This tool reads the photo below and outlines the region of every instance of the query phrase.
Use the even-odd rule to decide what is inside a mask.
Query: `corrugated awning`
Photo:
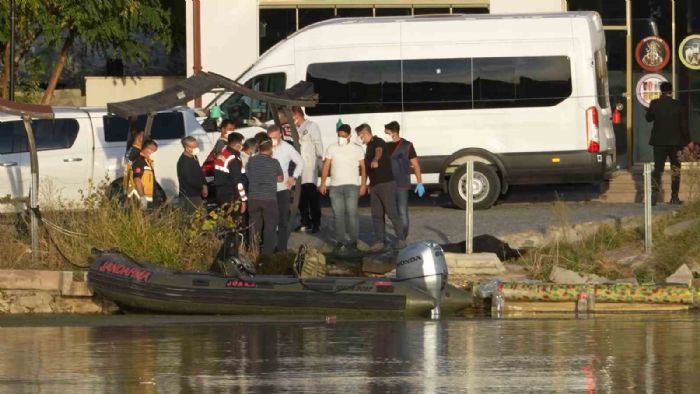
[[[126,118],[170,109],[182,105],[215,89],[222,89],[250,97],[257,100],[280,106],[293,106],[314,107],[317,102],[317,96],[313,91],[313,85],[308,82],[300,82],[286,91],[276,94],[260,92],[247,87],[221,75],[210,72],[200,72],[160,92],[136,99],[107,104],[108,112]]]
[[[1,99],[0,100],[0,112],[20,116],[26,115],[35,118],[53,118],[54,116],[53,108],[48,105],[42,105],[23,103]]]

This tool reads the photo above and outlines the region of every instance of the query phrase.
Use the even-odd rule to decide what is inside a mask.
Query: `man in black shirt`
[[[362,124],[355,129],[362,143],[366,145],[365,162],[370,182],[370,197],[372,220],[376,239],[369,250],[375,252],[385,249],[385,215],[389,216],[395,230],[398,240],[395,246],[399,249],[405,247],[406,236],[402,222],[399,216],[396,204],[397,194],[396,183],[394,179],[390,157],[385,141],[378,137],[373,135],[370,126],[366,124]]]
[[[238,200],[242,201],[240,212],[245,213],[246,196],[245,193],[245,171],[240,158],[240,151],[244,138],[240,133],[234,132],[228,135],[228,145],[220,152],[215,161],[215,166],[214,183],[216,190],[216,196],[217,204],[221,207],[227,203],[231,203]]]
[[[198,143],[194,137],[188,136],[181,139],[183,148],[183,152],[177,162],[177,174],[179,186],[179,191],[178,200],[183,211],[188,214],[191,214],[201,206],[204,198],[208,197],[208,190],[205,178],[200,166],[197,156],[199,152]]]

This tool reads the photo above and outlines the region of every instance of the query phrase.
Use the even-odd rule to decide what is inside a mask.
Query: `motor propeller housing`
[[[434,298],[436,308],[439,307],[448,279],[448,269],[443,250],[438,244],[430,241],[420,241],[407,246],[399,252],[396,273],[397,279],[406,281],[413,284],[415,287],[424,291]]]

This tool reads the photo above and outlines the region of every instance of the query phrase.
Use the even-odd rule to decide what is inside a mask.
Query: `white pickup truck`
[[[105,108],[68,108],[54,107],[55,119],[39,119],[32,121],[38,152],[40,184],[39,202],[59,199],[69,202],[78,202],[81,196],[80,191],[88,188],[91,180],[96,184],[107,178],[120,184],[123,176],[122,161],[125,153],[129,124],[127,120],[108,114]],[[202,157],[210,152],[216,137],[215,133],[208,135],[200,125],[191,109],[183,108],[160,112],[155,115],[151,135],[159,145],[158,151],[154,157],[156,179],[169,198],[176,197],[178,190],[176,163],[182,151],[180,139],[185,136],[192,136],[198,139]],[[0,198],[7,196],[18,198],[28,195],[31,183],[30,164],[25,131],[22,121],[16,116],[0,113]],[[0,204],[0,212],[8,212],[24,208],[20,205],[15,206]],[[143,125],[146,119],[144,115],[137,121]]]

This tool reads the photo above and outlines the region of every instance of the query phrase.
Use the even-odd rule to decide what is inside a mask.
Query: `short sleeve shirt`
[[[249,158],[246,171],[249,180],[248,199],[265,200],[276,200],[277,196],[277,177],[284,175],[279,161],[273,158],[263,154],[259,154]]]
[[[374,135],[367,145],[365,156],[365,163],[370,181],[370,185],[376,185],[381,183],[390,182],[394,180],[390,158],[390,152],[385,141]],[[375,155],[375,150],[380,147],[383,151],[383,152],[378,163],[378,168],[375,169],[371,168],[371,163]]]
[[[330,172],[331,180],[331,186],[356,185],[360,185],[359,170],[359,162],[364,159],[363,148],[353,143],[349,143],[341,146],[337,142],[327,148],[324,158],[331,160],[331,168]]]

